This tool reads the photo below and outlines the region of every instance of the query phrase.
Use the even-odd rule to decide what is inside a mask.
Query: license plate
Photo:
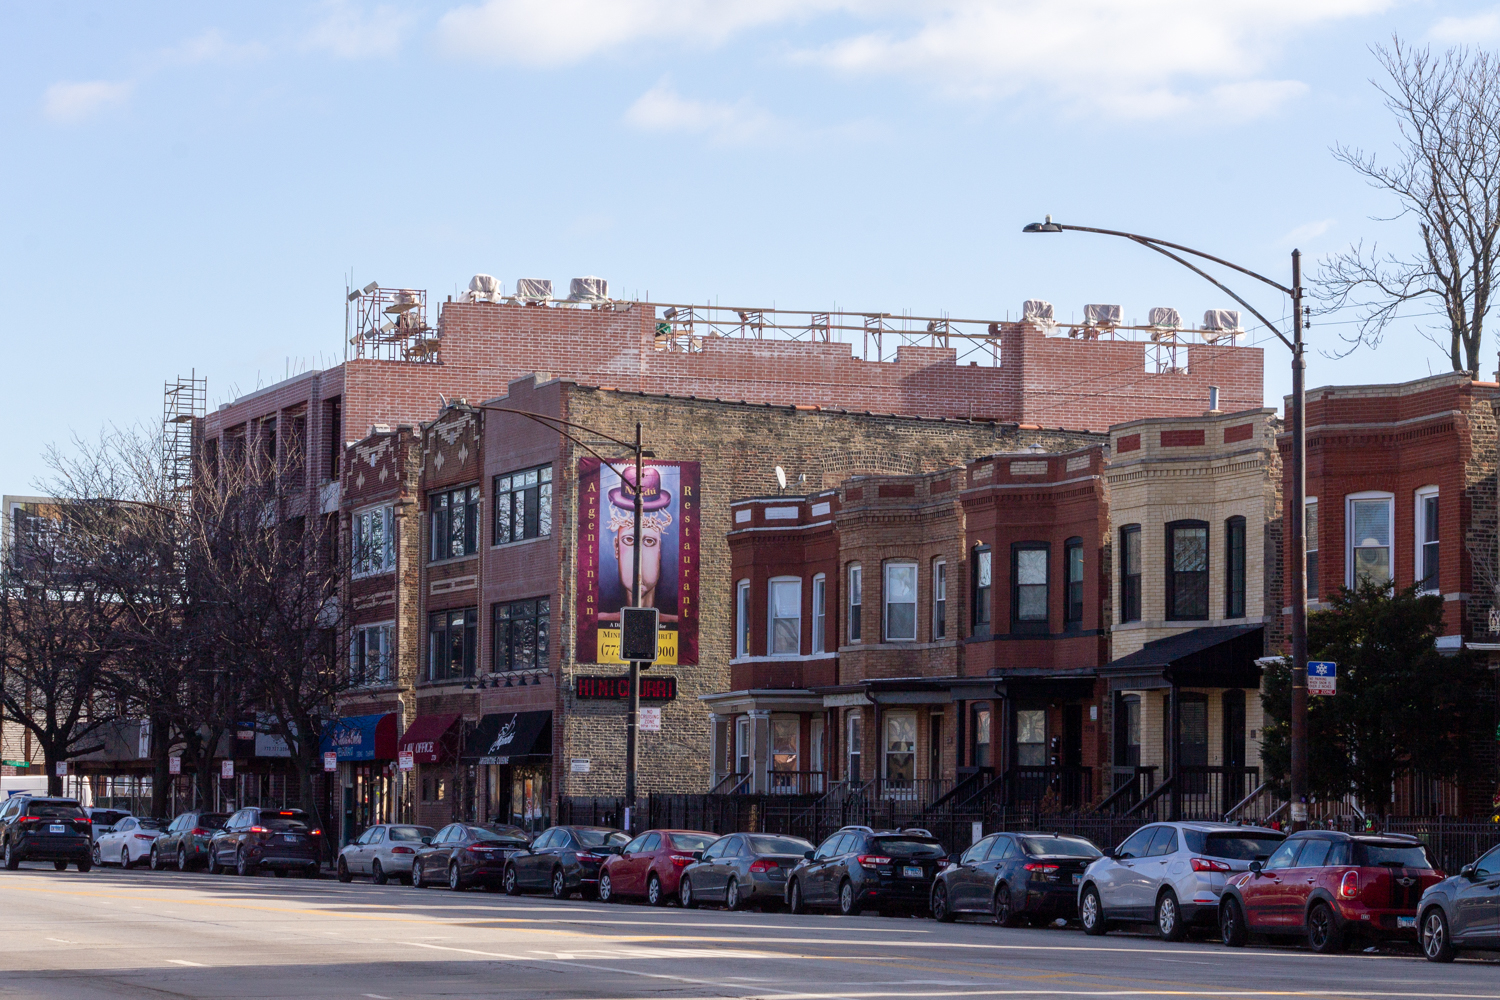
[[[67,832],[65,825],[59,824],[53,824],[49,826],[49,832],[58,834]]]
[[[919,866],[905,866],[903,869],[903,876],[910,878],[923,878],[923,869]]]
[[[1396,921],[1397,927],[1402,929],[1415,928],[1416,924],[1416,917],[1414,916],[1398,916]]]
[[[1077,885],[1081,884],[1082,880],[1082,873],[1076,873],[1071,876],[1071,881],[1073,885]]]
[[[284,842],[295,843],[300,841],[300,836],[292,834],[283,835]]]

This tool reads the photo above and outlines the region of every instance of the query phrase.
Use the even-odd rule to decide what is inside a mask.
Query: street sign
[[[621,621],[620,658],[628,662],[640,662],[647,667],[658,658],[659,614],[656,608],[645,608],[627,607],[621,609]]]
[[[1332,661],[1309,661],[1307,669],[1307,685],[1308,693],[1312,695],[1336,695],[1336,688],[1337,670],[1336,663]]]
[[[398,751],[398,766],[400,770],[405,770],[409,771],[414,769],[414,752],[408,750]]]
[[[68,762],[64,761],[58,761],[56,764],[56,772],[58,776],[66,776],[68,773]]]
[[[330,751],[323,754],[323,767],[325,772],[333,772],[337,770],[338,766],[337,751]]]
[[[659,732],[661,729],[662,709],[654,708],[639,708],[638,726],[641,731]]]
[[[226,759],[221,762],[221,779],[233,779],[235,771],[234,766],[234,761]]]
[[[181,774],[182,757],[178,756],[171,756],[169,759],[169,774],[176,775]]]
[[[591,768],[591,759],[587,758],[572,758],[570,769],[572,773],[589,773]]]

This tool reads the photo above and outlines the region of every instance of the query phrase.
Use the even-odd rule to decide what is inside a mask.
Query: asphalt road
[[[1114,933],[1099,940],[1065,928],[1006,930],[978,922],[941,925],[929,919],[770,914],[620,905],[369,884],[98,869],[86,874],[26,864],[19,872],[0,871],[0,998],[274,998],[582,1000],[586,998],[750,998],[819,1000],[897,998],[1203,997],[1500,998],[1500,956],[1486,955],[1442,967],[1425,962],[1411,949],[1323,957],[1285,946],[1230,950],[1210,941],[1168,945],[1144,935]]]

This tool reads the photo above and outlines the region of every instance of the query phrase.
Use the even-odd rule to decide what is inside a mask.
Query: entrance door
[[[1071,807],[1077,807],[1085,798],[1082,785],[1083,747],[1083,705],[1073,704],[1063,706],[1063,724],[1062,763],[1066,769],[1062,777],[1062,789],[1064,801]]]
[[[1226,771],[1222,803],[1218,811],[1226,812],[1240,802],[1246,794],[1245,775],[1235,770],[1244,768],[1246,760],[1245,692],[1241,689],[1229,689],[1222,693],[1223,761]]]
[[[1208,775],[1200,769],[1208,766],[1208,744],[1207,699],[1205,695],[1185,693],[1179,696],[1179,720],[1180,760],[1185,772],[1180,776],[1179,785],[1184,795],[1204,795],[1208,789]]]

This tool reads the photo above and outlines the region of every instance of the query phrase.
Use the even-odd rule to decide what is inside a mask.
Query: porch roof
[[[1138,651],[1115,660],[1099,670],[1100,675],[1109,678],[1112,689],[1180,687],[1259,688],[1262,668],[1255,661],[1264,655],[1264,626],[1260,624],[1241,625],[1197,628],[1147,643]]]

